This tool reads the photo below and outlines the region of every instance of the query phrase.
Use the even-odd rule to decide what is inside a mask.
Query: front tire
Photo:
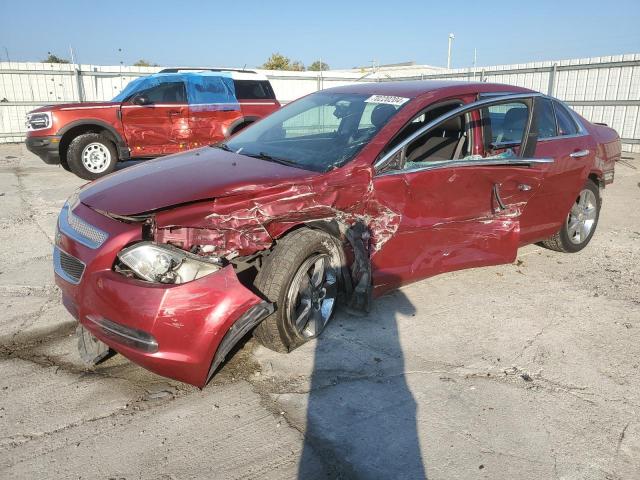
[[[588,180],[584,187],[583,187],[570,210],[562,227],[555,235],[543,241],[542,245],[550,249],[562,252],[573,253],[580,251],[587,246],[594,234],[598,223],[601,204],[601,199],[598,186],[592,181]]]
[[[67,162],[69,167],[73,173],[82,178],[88,180],[94,180],[110,173],[113,171],[118,160],[117,151],[114,144],[109,138],[102,134],[96,133],[85,133],[74,138],[69,145],[67,152]]]
[[[306,228],[301,228],[280,240],[271,254],[267,257],[254,282],[255,287],[269,300],[275,304],[275,311],[258,325],[254,331],[254,335],[259,342],[268,348],[280,352],[287,352],[318,336],[322,331],[332,316],[337,299],[340,269],[336,260],[334,239],[327,233]]]

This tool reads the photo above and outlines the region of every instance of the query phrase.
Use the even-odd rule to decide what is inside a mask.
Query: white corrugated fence
[[[623,149],[640,153],[640,54],[625,55],[556,61],[450,70],[418,65],[399,68],[379,68],[360,71],[297,72],[283,71],[263,71],[271,81],[278,99],[285,103],[317,90],[357,82],[427,79],[449,79],[467,81],[488,81],[522,86],[552,95],[566,102],[589,120],[608,124],[617,130],[623,140]],[[25,114],[38,106],[66,102],[110,100],[130,81],[140,76],[156,72],[161,68],[32,63],[0,62],[0,142],[23,142],[25,134]]]

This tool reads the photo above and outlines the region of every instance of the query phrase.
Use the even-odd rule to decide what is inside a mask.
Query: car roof
[[[530,92],[534,91],[525,88],[509,85],[493,83],[443,80],[426,80],[406,81],[387,81],[372,83],[354,83],[338,87],[326,89],[325,91],[340,93],[349,93],[369,95],[384,95],[414,98],[427,94],[436,92],[458,94],[472,93],[511,92],[515,93]]]
[[[253,70],[235,69],[211,68],[177,67],[179,68],[166,68],[153,75],[162,74],[190,74],[194,75],[203,74],[213,75],[218,74],[225,74],[230,75],[233,80],[248,80],[263,81],[268,80],[267,77]]]

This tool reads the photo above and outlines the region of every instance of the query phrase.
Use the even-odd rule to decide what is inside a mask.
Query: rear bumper
[[[52,136],[42,136],[26,137],[26,146],[29,151],[35,154],[48,164],[60,164],[60,159],[59,148],[61,136],[54,135]]]

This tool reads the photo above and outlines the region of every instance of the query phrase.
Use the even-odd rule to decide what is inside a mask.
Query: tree
[[[144,59],[140,59],[133,64],[133,66],[142,67],[156,67],[160,66],[156,63],[153,63]]]
[[[304,65],[298,61],[292,61],[287,57],[277,52],[272,54],[266,62],[262,66],[263,69],[270,70],[279,70],[300,71],[304,71],[305,69]]]
[[[50,52],[47,52],[48,54],[47,58],[43,60],[42,59],[42,63],[51,63],[66,64],[70,64],[69,60],[65,59],[54,54]]]
[[[312,63],[308,68],[309,71],[325,71],[330,69],[330,66],[326,63],[319,60],[317,60]]]

